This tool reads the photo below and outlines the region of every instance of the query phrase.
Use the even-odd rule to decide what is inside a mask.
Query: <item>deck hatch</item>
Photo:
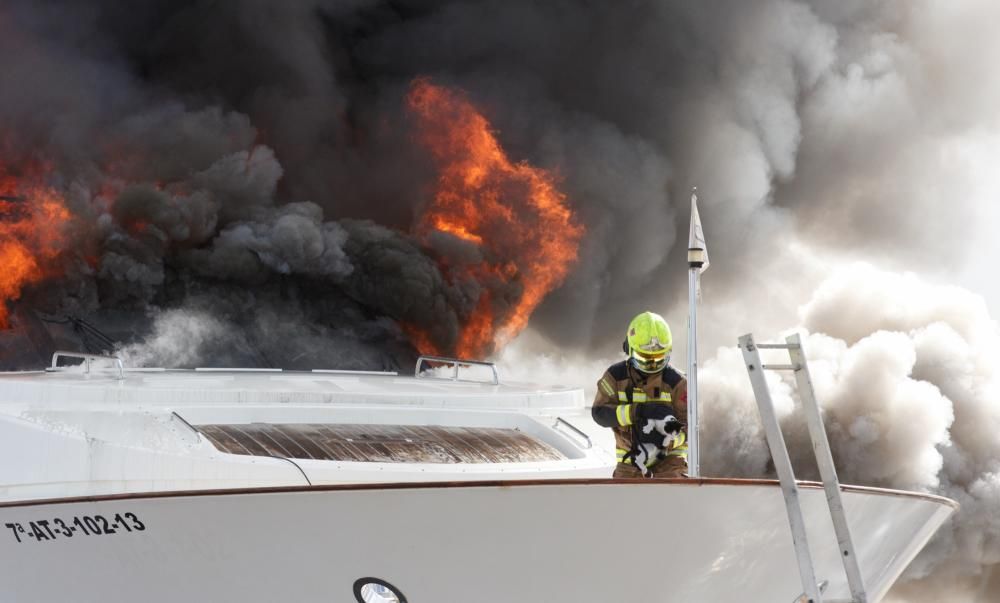
[[[248,424],[211,424],[195,426],[219,450],[230,454],[338,461],[400,463],[502,463],[564,460],[565,456],[552,446],[516,429],[504,428],[355,424],[294,424],[252,423]]]

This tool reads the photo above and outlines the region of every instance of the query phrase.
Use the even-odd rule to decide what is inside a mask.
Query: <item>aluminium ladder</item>
[[[764,370],[786,370],[794,373],[797,388],[807,422],[809,434],[823,484],[851,595],[851,603],[869,603],[843,506],[838,478],[799,335],[795,334],[786,337],[786,343],[755,343],[751,333],[739,338],[739,345],[742,352],[765,431],[768,444],[782,490],[804,593],[797,601],[804,603],[822,603],[822,591],[826,584],[817,582],[800,503],[800,494],[779,422],[775,413]],[[759,354],[760,349],[783,349],[788,351],[791,364],[763,364]]]

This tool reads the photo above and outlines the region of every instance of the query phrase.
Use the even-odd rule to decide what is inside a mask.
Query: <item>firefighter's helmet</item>
[[[629,355],[631,364],[640,371],[648,373],[655,373],[661,371],[669,360],[672,349],[672,336],[668,323],[658,314],[646,311],[636,316],[629,325],[623,350]]]

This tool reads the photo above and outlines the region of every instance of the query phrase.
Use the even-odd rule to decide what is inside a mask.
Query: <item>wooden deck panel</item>
[[[218,424],[195,426],[217,448],[225,453],[258,456],[273,456],[286,458],[362,462],[453,464],[458,463],[504,463],[561,460],[566,458],[553,447],[516,429],[427,426],[350,424],[281,424],[254,423],[250,424]]]

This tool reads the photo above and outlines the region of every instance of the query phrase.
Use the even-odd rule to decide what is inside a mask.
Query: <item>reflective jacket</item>
[[[687,418],[687,387],[686,378],[669,364],[659,373],[648,374],[637,370],[626,360],[611,366],[598,382],[596,397],[592,409],[592,416],[598,424],[613,429],[616,441],[616,452],[619,463],[631,451],[633,444],[632,430],[638,418],[638,405],[651,402],[658,402],[670,405],[676,418],[686,426]],[[681,436],[667,448],[668,456],[680,456],[686,460],[688,447],[685,432],[681,431]]]

